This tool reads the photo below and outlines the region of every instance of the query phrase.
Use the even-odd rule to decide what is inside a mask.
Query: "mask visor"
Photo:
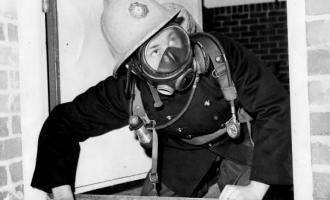
[[[186,32],[180,27],[176,25],[167,27],[162,30],[151,39],[145,47],[143,51],[143,59],[148,71],[151,71],[152,73],[160,75],[160,76],[169,74],[174,73],[179,70],[183,67],[190,61],[190,57],[191,51],[189,38]]]

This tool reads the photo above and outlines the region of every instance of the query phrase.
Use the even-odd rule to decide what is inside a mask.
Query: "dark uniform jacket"
[[[182,117],[172,125],[164,129],[158,131],[159,139],[159,170],[161,181],[178,194],[189,197],[218,155],[239,163],[251,165],[252,170],[250,179],[272,185],[292,184],[291,167],[290,107],[288,95],[270,71],[254,56],[247,50],[232,40],[218,35],[219,40],[224,48],[230,65],[232,77],[238,92],[237,107],[242,107],[253,117],[252,126],[252,138],[255,144],[253,149],[249,148],[238,140],[232,140],[228,136],[221,138],[220,142],[209,148],[194,146],[182,142],[180,138],[189,138],[211,133],[223,127],[225,122],[231,117],[229,104],[224,99],[218,83],[212,76],[210,72],[202,75],[193,99],[188,109]],[[110,77],[78,96],[71,102],[59,105],[51,112],[43,127],[39,138],[37,160],[32,186],[49,192],[51,188],[66,184],[74,185],[76,168],[79,155],[79,143],[91,137],[100,135],[127,125],[129,116],[129,100],[124,93],[126,82],[125,76],[114,77]],[[138,80],[138,86],[142,94],[143,103],[149,118],[156,120],[156,124],[164,124],[171,117],[175,117],[185,105],[190,93],[190,89],[172,96],[160,96],[165,106],[157,111],[153,106],[153,99],[146,84]]]

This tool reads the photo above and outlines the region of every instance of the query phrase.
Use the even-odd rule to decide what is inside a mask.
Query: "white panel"
[[[101,136],[92,138],[81,144],[81,152],[76,181],[76,192],[79,193],[90,190],[130,181],[144,178],[151,165],[151,161],[145,154],[143,149],[134,137],[133,133],[129,131],[127,127],[126,127]]]
[[[103,7],[103,0],[84,0],[83,2],[78,0],[58,0],[59,39],[60,63],[60,72],[61,98],[62,102],[70,101],[78,94],[84,91],[91,86],[102,80],[111,74],[114,63],[113,59],[103,38],[100,27],[100,18]]]
[[[293,169],[294,191],[294,196],[296,200],[304,199],[308,200],[313,199],[313,190],[311,158],[311,149],[310,126],[308,92],[307,44],[306,42],[305,1],[297,0],[290,0],[287,7],[288,11],[288,28],[289,64],[290,68],[289,72],[290,78],[290,90],[291,106],[291,119],[293,158]]]

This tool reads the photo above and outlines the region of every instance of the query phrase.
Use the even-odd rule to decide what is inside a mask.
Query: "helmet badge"
[[[139,18],[138,19],[146,17],[149,12],[147,5],[137,2],[133,3],[131,3],[129,9],[130,15],[135,18]]]

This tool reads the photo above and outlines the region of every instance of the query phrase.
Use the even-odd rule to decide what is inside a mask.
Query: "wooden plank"
[[[152,197],[142,196],[127,196],[109,195],[93,195],[80,194],[76,195],[76,200],[203,200],[201,199],[210,200],[215,200],[217,199],[205,198],[195,198],[177,197],[158,197],[150,196]]]

